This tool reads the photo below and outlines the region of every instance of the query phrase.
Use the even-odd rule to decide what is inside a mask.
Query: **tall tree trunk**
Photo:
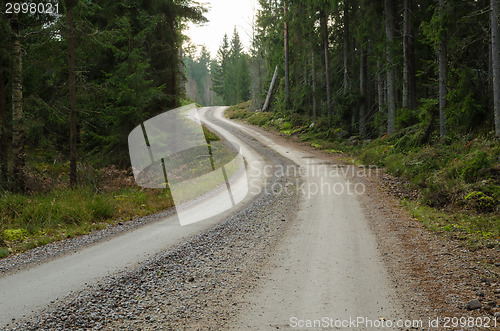
[[[311,53],[312,73],[312,93],[313,113],[313,119],[316,119],[317,115],[317,111],[316,88],[316,79],[315,60],[314,51],[312,47],[311,48]]]
[[[350,27],[349,14],[348,1],[344,0],[343,21],[344,25],[343,34],[343,64],[344,68],[343,83],[343,90],[344,94],[348,94],[350,89],[350,74],[349,72],[350,68],[349,64],[350,54]]]
[[[8,175],[8,145],[7,114],[5,96],[5,85],[3,73],[3,61],[2,54],[0,51],[0,187],[4,186],[7,181]]]
[[[331,94],[330,79],[329,72],[330,72],[329,55],[328,29],[327,24],[328,15],[326,11],[321,11],[321,27],[323,38],[324,55],[325,61],[325,73],[326,83],[327,101],[326,99],[327,107],[327,116],[330,118],[332,114],[331,103]]]
[[[359,132],[361,137],[366,137],[366,121],[367,99],[368,101],[367,94],[367,53],[362,45],[360,48],[360,91],[361,99],[359,113],[359,124],[360,128]]]
[[[386,107],[387,109],[388,101],[388,90],[387,75],[385,75],[385,79],[383,81],[383,103]]]
[[[380,58],[377,58],[377,88],[378,106],[378,110],[379,112],[383,112],[383,108],[385,104],[384,93],[385,87],[385,83],[382,74],[382,66]]]
[[[441,26],[439,37],[438,53],[439,67],[439,107],[440,129],[440,137],[443,138],[446,136],[446,130],[447,132],[445,114],[447,103],[447,42],[445,30]],[[445,0],[439,0],[439,15],[444,19],[445,11]]]
[[[12,52],[13,56],[12,73],[12,97],[13,119],[13,152],[14,156],[13,171],[14,179],[15,183],[14,190],[22,192],[26,190],[25,169],[25,152],[24,148],[25,142],[24,130],[23,101],[22,70],[22,54],[19,23],[17,14],[14,14],[11,21],[12,31]]]
[[[496,136],[500,137],[500,53],[500,37],[498,29],[498,17],[500,13],[500,5],[499,0],[491,0],[491,36],[492,40],[491,44],[492,52],[492,60],[493,82],[494,108],[495,130]]]
[[[404,28],[403,45],[404,57],[403,80],[403,107],[409,109],[415,109],[416,105],[416,70],[415,59],[414,38],[411,20],[411,15],[413,8],[413,0],[404,0]]]
[[[70,182],[70,186],[74,188],[77,184],[77,124],[76,93],[76,81],[75,58],[74,31],[73,12],[73,8],[76,4],[76,1],[72,0],[67,2],[67,19],[68,37],[67,35],[68,43],[69,73],[69,87],[70,109]]]
[[[488,85],[490,90],[493,90],[493,53],[492,42],[490,42],[488,46]],[[492,13],[489,14],[492,15]]]
[[[184,71],[183,56],[183,52],[182,47],[179,47],[178,51],[178,55],[179,75],[179,91],[182,93],[186,92],[185,91],[185,79],[186,79]]]
[[[394,26],[394,15],[393,0],[385,0],[385,8],[386,28],[387,50],[386,48],[387,64],[388,67],[387,72],[387,95],[388,117],[388,122],[387,133],[390,134],[394,133],[395,129],[395,111],[396,107],[395,100],[395,79],[393,57]]]
[[[289,69],[289,47],[288,24],[288,12],[287,1],[285,0],[284,3],[284,41],[285,63],[285,107],[287,108],[289,107],[290,99],[290,92]]]

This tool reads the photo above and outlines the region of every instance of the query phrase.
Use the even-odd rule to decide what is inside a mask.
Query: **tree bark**
[[[500,5],[499,0],[491,0],[491,36],[492,40],[491,44],[492,54],[492,66],[493,84],[494,106],[495,133],[497,137],[500,137],[500,53],[500,37],[498,29],[498,17],[500,13]]]
[[[19,23],[17,14],[14,14],[11,21],[12,31],[12,52],[13,56],[12,75],[12,97],[13,119],[13,153],[14,157],[13,168],[14,181],[15,183],[14,190],[22,192],[26,191],[25,168],[25,152],[24,147],[25,143],[23,107],[22,65],[22,51],[21,44]]]
[[[382,66],[380,58],[377,58],[377,88],[378,106],[378,110],[379,112],[383,112],[383,110],[385,102],[384,97],[385,83],[382,74]]]
[[[324,57],[325,59],[325,75],[326,83],[327,101],[326,99],[327,107],[327,115],[329,119],[332,114],[331,105],[331,95],[330,78],[329,74],[330,70],[329,57],[328,29],[327,24],[328,15],[325,11],[321,11],[321,28],[323,36]]]
[[[8,175],[8,145],[7,114],[5,96],[5,85],[3,73],[3,60],[0,53],[0,187],[4,186],[7,181]]]
[[[440,137],[443,138],[445,137],[447,132],[446,123],[446,118],[445,113],[447,105],[447,42],[447,38],[443,25],[440,30],[439,39],[438,51],[439,71],[439,107],[440,129]],[[443,21],[445,13],[445,0],[439,0],[439,14],[441,18],[441,24],[443,24]]]
[[[344,0],[343,20],[344,25],[343,34],[343,64],[344,68],[343,83],[343,91],[346,96],[349,93],[350,87],[350,68],[349,64],[350,54],[350,29],[349,14],[348,1]]]
[[[359,111],[359,133],[362,138],[366,137],[366,120],[367,98],[367,83],[366,79],[367,75],[367,53],[365,49],[361,45],[360,50],[360,91],[361,99]]]
[[[289,68],[289,47],[288,24],[288,17],[287,19],[288,12],[287,1],[285,0],[284,3],[284,41],[285,63],[285,107],[288,108],[290,103],[290,89]]]
[[[411,20],[411,15],[413,8],[413,0],[404,0],[404,28],[403,45],[404,57],[403,80],[403,107],[409,109],[415,109],[416,105],[416,70],[415,59],[414,38]]]
[[[386,51],[388,69],[387,70],[387,95],[388,117],[388,122],[387,133],[390,134],[394,133],[395,129],[395,110],[396,106],[395,101],[395,79],[393,57],[393,53],[394,29],[394,17],[393,0],[385,0],[386,33],[387,48]]]
[[[316,90],[316,79],[315,60],[314,51],[311,46],[311,53],[312,73],[312,94],[313,114],[313,119],[315,120],[317,116],[317,109]]]
[[[77,124],[76,93],[76,81],[75,58],[74,31],[73,12],[73,8],[77,3],[74,1],[68,1],[67,6],[68,6],[67,10],[68,46],[69,72],[69,87],[70,109],[70,182],[70,186],[74,188],[77,184]]]
[[[179,47],[178,51],[179,79],[179,91],[182,93],[184,93],[185,87],[185,79],[186,79],[184,71],[183,56],[183,51],[182,47]]]
[[[278,67],[276,66],[273,76],[268,93],[264,104],[262,110],[263,112],[267,110],[269,106],[271,98],[273,92],[277,77],[278,71]]]

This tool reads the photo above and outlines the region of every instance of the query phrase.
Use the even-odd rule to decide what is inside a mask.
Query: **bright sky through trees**
[[[198,46],[205,45],[209,50],[213,58],[215,58],[225,33],[230,37],[233,33],[235,25],[245,48],[248,52],[251,42],[253,17],[256,13],[258,6],[258,0],[208,0],[200,2],[208,4],[206,6],[210,11],[204,15],[210,21],[204,25],[198,26],[191,24],[189,25],[190,29],[183,32],[191,39],[191,43]]]

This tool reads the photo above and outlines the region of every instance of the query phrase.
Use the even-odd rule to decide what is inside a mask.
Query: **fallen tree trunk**
[[[273,90],[276,82],[278,71],[278,67],[276,66],[273,77],[268,93],[264,104],[262,108],[262,111],[266,111],[268,109],[270,102]]]

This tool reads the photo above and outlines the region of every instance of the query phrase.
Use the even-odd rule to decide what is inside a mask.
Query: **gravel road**
[[[18,272],[12,267],[0,280],[0,288],[11,297],[2,296],[0,312],[5,312],[18,300],[15,320],[5,313],[2,322],[5,330],[61,330],[65,329],[126,330],[197,330],[243,329],[272,330],[289,328],[293,317],[302,320],[322,318],[345,319],[364,316],[372,320],[400,319],[405,318],[377,248],[376,241],[365,218],[356,194],[310,194],[313,186],[344,187],[348,185],[346,176],[318,175],[290,171],[280,172],[280,169],[336,168],[320,156],[247,126],[231,122],[223,117],[223,108],[202,109],[202,120],[231,140],[235,140],[254,157],[248,158],[250,173],[264,166],[272,170],[263,173],[259,187],[238,211],[201,224],[180,229],[191,229],[168,240],[169,245],[150,245],[151,233],[162,236],[179,232],[172,226],[162,230],[168,222],[154,222],[70,253],[52,253],[63,255],[40,265],[20,264],[26,266]],[[102,261],[115,267],[96,274],[94,264],[89,260],[83,266],[91,270],[92,277],[87,281],[81,280],[70,289],[51,294],[34,306],[29,299],[30,291],[16,300],[16,291],[20,288],[37,292],[33,282],[51,270],[51,263],[65,264],[64,259],[81,254],[98,254],[105,249],[113,250],[121,240],[121,248]],[[127,246],[127,238],[141,237],[136,246]],[[18,283],[8,283],[5,279],[18,279]],[[144,252],[143,245],[155,248]],[[353,329],[369,329],[361,326]],[[31,273],[31,278],[22,278]]]
[[[94,245],[81,244],[84,248],[72,252],[68,250],[77,249],[75,245],[51,245],[54,251],[61,247],[64,252],[52,252],[47,248],[43,256],[63,256],[56,258],[46,258],[49,262],[37,264],[34,259],[18,257],[8,265],[8,270],[0,280],[1,295],[0,308],[2,323],[6,330],[88,328],[100,329],[106,327],[113,329],[124,327],[136,330],[141,323],[148,328],[168,324],[167,329],[179,329],[189,321],[203,321],[202,325],[208,325],[207,317],[213,322],[214,329],[218,329],[229,316],[228,310],[219,308],[225,303],[224,296],[231,297],[252,283],[252,272],[256,272],[275,240],[294,217],[298,199],[297,194],[277,195],[270,188],[276,182],[286,185],[296,185],[287,177],[265,177],[264,187],[252,194],[233,215],[222,215],[218,218],[184,227],[180,227],[164,219],[121,234]],[[243,155],[253,164],[272,166],[290,164],[291,162],[271,151],[262,144],[228,126],[223,132],[233,141],[237,140],[243,149],[252,149]],[[89,237],[88,241],[97,241]]]

